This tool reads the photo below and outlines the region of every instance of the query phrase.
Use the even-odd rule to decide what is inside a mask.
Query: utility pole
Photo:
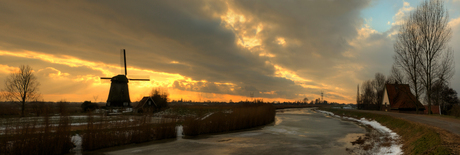
[[[323,96],[323,91],[321,91],[321,103],[324,103]]]

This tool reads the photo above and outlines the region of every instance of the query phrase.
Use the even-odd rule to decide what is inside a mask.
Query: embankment
[[[363,118],[372,119],[387,127],[398,134],[401,138],[403,146],[402,147],[404,154],[455,154],[446,144],[446,142],[441,138],[441,134],[435,128],[425,125],[418,123],[408,121],[390,116],[371,113],[353,110],[333,109],[321,109],[323,110],[331,112],[337,115],[358,118]]]

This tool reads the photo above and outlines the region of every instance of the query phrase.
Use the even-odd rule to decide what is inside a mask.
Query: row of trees
[[[407,82],[405,81],[400,81],[395,79],[393,73],[387,77],[381,73],[376,73],[374,79],[367,80],[362,83],[358,89],[362,92],[358,92],[358,98],[357,103],[366,107],[373,110],[379,110],[382,105],[385,88],[385,84],[399,84]],[[456,105],[460,105],[460,101],[457,96],[457,92],[453,89],[449,87],[446,83],[437,83],[432,86],[430,96],[422,95],[421,99],[427,104],[429,100],[433,105],[440,105],[441,107],[442,113],[446,114],[450,113],[451,109]],[[425,92],[423,88],[421,92]]]
[[[377,105],[380,107],[382,104],[383,97],[385,86],[385,84],[390,83],[392,83],[391,79],[387,79],[384,74],[379,73],[375,73],[375,78],[370,80],[364,81],[361,85],[361,93],[360,95],[358,91],[358,98],[357,103],[362,105],[365,104]]]
[[[394,47],[395,54],[394,58],[395,62],[392,68],[390,78],[396,82],[409,84],[414,95],[419,100],[424,92],[428,106],[428,110],[431,114],[431,106],[433,103],[436,92],[438,88],[447,86],[454,73],[454,69],[453,50],[447,46],[452,34],[451,29],[448,24],[449,16],[447,10],[441,0],[426,0],[412,12],[404,24],[400,28]]]

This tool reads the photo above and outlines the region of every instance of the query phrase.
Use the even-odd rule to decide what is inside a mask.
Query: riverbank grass
[[[236,105],[226,108],[230,109],[222,109],[218,111],[214,111],[201,116],[187,117],[183,123],[183,134],[187,136],[196,136],[201,134],[216,133],[232,131],[251,128],[268,124],[274,122],[276,113],[275,108],[270,104],[259,103],[257,104],[250,104]]]
[[[389,116],[370,113],[363,112],[354,110],[332,109],[322,109],[333,113],[340,116],[345,116],[359,118],[373,119],[377,121],[381,124],[389,128],[396,133],[401,136],[403,146],[403,150],[404,154],[452,154],[452,150],[445,146],[440,134],[434,128],[418,123],[407,121],[402,119],[396,118]]]

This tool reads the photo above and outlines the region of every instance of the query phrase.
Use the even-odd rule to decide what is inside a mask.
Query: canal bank
[[[446,133],[446,131],[442,129],[437,128],[424,124],[392,116],[391,115],[392,113],[388,112],[383,114],[371,111],[354,110],[334,109],[329,109],[321,108],[324,110],[334,113],[335,115],[356,118],[365,118],[369,119],[374,120],[387,127],[396,133],[401,137],[402,151],[403,149],[404,154],[459,154],[458,148],[459,144],[458,142],[451,139],[458,139],[456,135],[452,135],[452,133]],[[424,117],[422,116],[413,114],[414,117]]]

